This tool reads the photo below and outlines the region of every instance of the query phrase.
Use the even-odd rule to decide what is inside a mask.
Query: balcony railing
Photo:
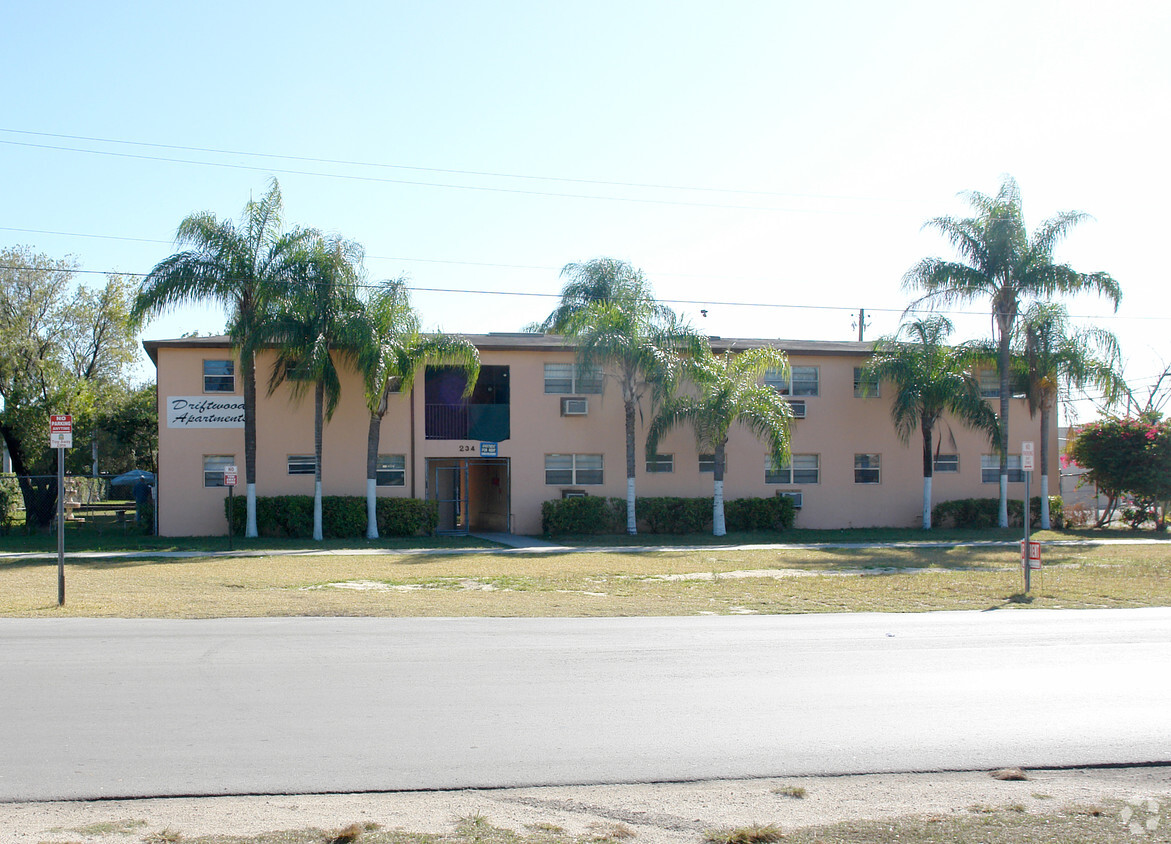
[[[510,439],[510,407],[506,405],[462,405],[426,404],[425,409],[425,438],[433,440],[474,440],[497,442]]]

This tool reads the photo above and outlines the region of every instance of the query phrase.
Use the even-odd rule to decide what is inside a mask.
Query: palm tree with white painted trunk
[[[973,364],[982,357],[980,353],[950,346],[945,342],[952,332],[952,323],[942,316],[918,319],[902,326],[897,334],[877,341],[872,359],[864,369],[864,383],[887,384],[891,391],[891,418],[900,439],[906,445],[917,428],[922,436],[923,483],[922,526],[925,531],[931,529],[932,491],[934,468],[934,433],[945,412],[970,428],[986,432],[993,443],[999,431],[997,418],[988,402],[982,397],[978,380],[973,373]]]
[[[272,314],[272,302],[292,285],[301,269],[297,257],[316,234],[313,230],[300,228],[287,232],[282,232],[282,201],[279,186],[274,178],[263,198],[247,202],[239,226],[205,211],[187,216],[179,225],[175,243],[184,249],[158,263],[142,281],[132,309],[132,319],[139,321],[187,304],[216,302],[228,310],[227,333],[239,355],[244,407],[244,433],[246,500],[245,537],[257,537],[256,506],[257,471],[256,384],[255,360],[263,327]]]
[[[1008,445],[1012,338],[1022,304],[1034,299],[1047,300],[1057,295],[1093,293],[1107,297],[1117,309],[1122,294],[1118,283],[1106,272],[1084,273],[1053,261],[1054,248],[1075,225],[1089,218],[1081,212],[1063,212],[1041,223],[1030,238],[1023,217],[1020,192],[1016,181],[1006,175],[995,197],[973,191],[962,194],[977,213],[971,218],[938,217],[924,225],[937,230],[949,240],[961,259],[955,262],[933,257],[924,259],[905,273],[903,287],[927,292],[908,307],[908,312],[924,304],[948,306],[985,298],[991,299],[995,341],[998,349],[1000,441],[1000,496],[998,518],[999,527],[1007,527]]]
[[[336,236],[325,238],[319,236],[300,256],[302,271],[297,281],[284,291],[274,315],[263,331],[264,340],[273,346],[276,354],[269,381],[270,396],[281,383],[290,383],[293,400],[300,400],[312,385],[314,397],[314,440],[315,468],[313,522],[313,540],[322,540],[322,451],[324,426],[332,416],[340,400],[341,386],[339,363],[356,366],[358,355],[367,341],[368,328],[357,293],[362,277],[363,249],[357,244]]]
[[[395,394],[410,396],[418,373],[427,363],[458,368],[466,377],[465,397],[470,396],[479,375],[479,352],[472,343],[462,338],[441,333],[421,334],[419,318],[411,303],[405,283],[401,280],[385,281],[364,304],[369,334],[367,342],[357,358],[364,377],[366,405],[370,413],[367,446],[367,539],[377,539],[377,498],[378,456],[382,422]]]
[[[1117,339],[1111,332],[1098,328],[1075,329],[1071,326],[1065,305],[1050,303],[1035,303],[1022,315],[1018,333],[1019,353],[1016,357],[1031,415],[1040,417],[1041,529],[1050,529],[1049,492],[1049,429],[1052,415],[1059,401],[1065,402],[1067,409],[1072,407],[1073,391],[1093,388],[1099,393],[1102,405],[1108,408],[1125,397],[1127,387],[1120,374],[1121,352]]]
[[[726,535],[724,508],[725,453],[731,429],[737,425],[742,426],[767,445],[769,457],[775,467],[789,463],[791,409],[789,403],[773,388],[759,383],[766,373],[788,375],[788,357],[780,350],[766,347],[714,354],[710,351],[687,359],[684,364],[686,376],[679,392],[663,398],[648,429],[647,456],[655,455],[660,441],[672,429],[686,424],[694,431],[698,452],[714,454],[713,509],[713,535]]]
[[[540,327],[545,330],[566,335],[576,349],[578,366],[584,371],[601,370],[607,379],[616,382],[623,402],[626,454],[626,491],[627,533],[637,534],[636,493],[636,423],[643,399],[651,400],[677,377],[680,358],[701,353],[708,344],[669,308],[657,301],[644,275],[626,262],[610,258],[598,258],[582,264],[568,264],[561,273],[570,279],[563,288],[560,305]]]

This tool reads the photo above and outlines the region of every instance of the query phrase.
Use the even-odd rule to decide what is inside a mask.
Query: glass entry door
[[[428,481],[430,492],[438,507],[438,533],[468,533],[467,515],[468,511],[467,490],[467,462],[462,460],[441,461],[436,460],[431,463]]]

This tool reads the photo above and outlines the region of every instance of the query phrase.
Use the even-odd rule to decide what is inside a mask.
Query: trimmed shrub
[[[970,498],[946,501],[936,505],[932,511],[932,525],[938,527],[985,529],[997,527],[999,504],[998,498]],[[1061,496],[1050,496],[1050,520],[1053,528],[1060,529],[1066,525]],[[1008,499],[1009,527],[1023,527],[1023,503],[1017,499]],[[1035,527],[1040,524],[1041,496],[1034,496],[1030,502],[1030,526]]]
[[[787,496],[771,496],[760,498],[744,498],[725,501],[725,520],[727,529],[733,531],[754,531],[787,530],[794,526],[796,514],[793,499]]]
[[[626,507],[624,499],[596,496],[547,500],[542,503],[542,530],[547,535],[582,534],[617,534],[625,531],[626,517]]]
[[[636,498],[636,512],[640,524],[645,526],[646,532],[660,534],[685,534],[702,532],[711,525],[713,500],[709,498],[656,497]]]
[[[313,497],[302,495],[258,497],[256,501],[258,535],[264,537],[311,538],[313,523]],[[379,497],[375,506],[380,536],[412,536],[432,533],[438,522],[437,504],[416,499]],[[322,496],[322,533],[325,538],[364,537],[366,529],[366,498],[359,496]],[[233,496],[230,518],[234,535],[243,535],[246,517],[246,502],[244,496]],[[228,513],[228,499],[225,499],[225,513]]]

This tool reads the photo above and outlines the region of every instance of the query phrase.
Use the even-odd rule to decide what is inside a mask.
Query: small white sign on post
[[[1030,472],[1035,470],[1035,459],[1034,442],[1030,441],[1021,443],[1021,470]]]
[[[224,485],[228,487],[233,487],[237,485],[238,477],[237,467],[234,465],[230,465],[224,467]]]

